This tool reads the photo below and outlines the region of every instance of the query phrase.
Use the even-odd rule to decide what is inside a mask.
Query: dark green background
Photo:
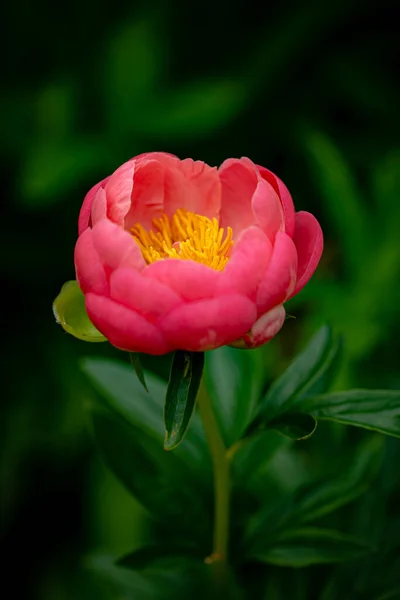
[[[225,158],[245,155],[276,172],[291,189],[297,209],[311,210],[322,223],[326,240],[324,256],[312,283],[287,307],[293,317],[269,347],[266,367],[273,378],[283,368],[321,322],[328,320],[336,331],[343,332],[347,351],[336,386],[399,387],[400,207],[399,89],[394,73],[398,30],[393,1],[361,1],[262,3],[246,0],[191,3],[175,0],[144,3],[93,1],[58,3],[40,1],[9,4],[3,10],[2,58],[6,65],[2,83],[2,190],[1,249],[4,374],[0,424],[1,446],[1,532],[4,548],[2,588],[12,587],[13,597],[46,600],[101,598],[91,579],[79,571],[82,557],[96,549],[118,554],[137,544],[142,520],[136,505],[100,463],[87,432],[84,405],[92,392],[79,370],[78,357],[88,354],[120,354],[106,345],[87,345],[66,335],[54,322],[50,307],[63,282],[74,277],[73,255],[79,207],[88,188],[133,155],[147,151],[163,150],[219,165]],[[165,360],[147,360],[147,365],[165,374],[167,367]]]

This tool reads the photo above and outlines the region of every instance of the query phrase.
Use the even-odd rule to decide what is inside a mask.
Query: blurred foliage
[[[278,376],[318,326],[327,320],[343,337],[345,353],[335,387],[400,388],[399,356],[400,246],[398,239],[400,204],[399,92],[395,68],[398,33],[393,0],[266,3],[221,0],[193,6],[180,0],[143,3],[71,2],[64,6],[39,0],[33,4],[6,4],[1,52],[5,58],[1,102],[3,209],[1,232],[5,316],[3,334],[5,373],[1,421],[0,501],[4,588],[10,587],[16,597],[47,600],[115,598],[82,565],[82,558],[96,550],[112,555],[131,551],[152,533],[142,510],[99,461],[88,436],[84,407],[95,394],[78,367],[83,355],[118,356],[107,343],[89,347],[61,332],[52,319],[51,305],[63,282],[74,277],[72,256],[79,207],[88,188],[134,154],[159,149],[219,164],[227,157],[246,155],[276,172],[292,191],[297,209],[312,210],[323,224],[327,244],[321,265],[311,283],[287,307],[293,318],[262,354],[268,379]],[[395,599],[398,587],[398,503],[400,488],[396,467],[400,458],[399,441],[389,440],[377,479],[365,495],[359,512],[339,512],[329,525],[357,534],[368,529],[372,538],[383,540],[386,550],[369,565],[364,558],[348,567],[313,566],[282,577],[280,567],[269,567],[267,577],[255,567],[246,567],[243,577],[264,586],[267,598],[313,598],[319,589],[321,600],[334,600],[345,585],[350,598]],[[281,450],[265,468],[265,477],[290,492],[303,483],[310,468],[322,477],[333,472],[338,462],[353,463],[361,433],[324,422],[309,441]],[[381,595],[379,581],[370,582],[370,573],[390,563],[392,574],[385,570],[387,596]],[[166,378],[169,366],[165,360],[145,359],[145,366]],[[23,556],[24,577],[14,578]]]

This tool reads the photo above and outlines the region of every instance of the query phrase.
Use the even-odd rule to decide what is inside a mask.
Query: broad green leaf
[[[226,346],[206,353],[205,381],[210,394],[217,420],[227,446],[231,446],[235,442],[239,440],[253,416],[263,390],[267,376],[265,370],[265,366],[263,358],[263,349],[244,351]]]
[[[328,326],[323,326],[314,336],[304,350],[294,360],[285,372],[271,385],[260,406],[254,425],[268,422],[289,411],[299,398],[314,389],[320,380],[330,374],[334,366],[339,347],[338,341],[333,338],[331,330]],[[301,407],[296,406],[296,410],[304,412]]]
[[[372,551],[371,546],[365,541],[357,537],[334,530],[311,527],[289,530],[280,535],[279,539],[275,539],[271,545],[265,539],[265,549],[260,545],[252,550],[248,558],[258,562],[263,562],[280,566],[293,567],[304,567],[315,564],[346,562],[360,557]]]
[[[182,440],[188,428],[194,409],[197,395],[204,367],[204,353],[198,352],[176,351],[173,358],[168,386],[167,388],[164,412],[164,421],[166,434],[164,444],[165,450],[171,450],[177,447]]]
[[[345,467],[341,473],[336,476],[327,478],[326,481],[320,481],[300,490],[294,497],[293,512],[290,522],[298,525],[312,521],[334,511],[357,498],[366,491],[377,474],[382,461],[384,446],[384,439],[380,436],[372,436],[354,450],[354,456],[350,465]]]
[[[295,440],[304,440],[310,437],[315,431],[317,426],[317,422],[314,417],[308,414],[300,413],[288,413],[272,421],[268,425],[268,427],[277,431],[285,436]]]
[[[161,444],[141,429],[128,425],[119,417],[108,410],[93,406],[89,409],[95,438],[105,462],[122,483],[150,514],[173,533],[175,540],[191,538],[195,543],[205,544],[205,550],[210,534],[210,521],[207,495],[191,470],[175,453],[166,453]]]
[[[130,352],[129,354],[131,363],[138,378],[140,382],[143,386],[146,391],[149,392],[145,379],[144,373],[139,353]]]
[[[149,392],[147,394],[138,380],[130,365],[113,360],[100,358],[86,358],[81,363],[83,371],[90,379],[109,407],[120,415],[129,423],[153,436],[162,447],[164,437],[163,416],[163,409],[168,384],[149,372],[146,372],[146,380]],[[211,481],[210,461],[203,430],[198,415],[194,415],[184,444],[177,449],[179,456],[196,472],[198,477],[202,477],[205,483]]]
[[[84,295],[76,281],[68,281],[63,286],[60,293],[53,302],[53,312],[57,322],[63,327],[65,331],[82,340],[90,342],[103,342],[108,340],[93,326],[86,312]]]
[[[372,390],[356,389],[347,391],[320,395],[302,399],[297,403],[297,407],[303,411],[311,414],[318,419],[329,419],[347,425],[351,425],[375,431],[400,438],[400,390]]]

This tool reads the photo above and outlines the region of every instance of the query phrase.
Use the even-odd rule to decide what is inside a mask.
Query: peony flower
[[[295,212],[291,196],[282,181],[266,168],[257,166],[248,158],[228,159],[217,170],[200,161],[181,160],[167,153],[147,153],[129,160],[87,193],[79,217],[79,235],[75,250],[76,278],[85,297],[86,310],[92,323],[115,346],[124,350],[159,355],[175,350],[204,351],[228,344],[243,348],[255,348],[271,339],[282,327],[285,317],[283,303],[302,289],[317,267],[323,249],[323,236],[318,221],[308,212]]]

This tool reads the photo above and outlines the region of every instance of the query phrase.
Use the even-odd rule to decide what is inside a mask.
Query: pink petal
[[[133,185],[133,181],[135,169],[135,160],[130,160],[123,164],[112,174],[104,187],[107,195],[107,217],[116,224],[123,226],[125,217],[129,210],[131,205],[131,200]]]
[[[313,274],[320,260],[323,249],[323,235],[322,230],[316,218],[312,214],[302,211],[296,214],[296,225],[293,239],[297,250],[298,258],[298,269],[296,286],[290,297],[298,293],[307,283]]]
[[[241,159],[228,159],[219,167],[219,175],[222,187],[221,195],[222,193],[220,220],[221,227],[231,226],[233,230],[234,239],[237,239],[241,231],[255,224],[255,218],[252,208],[252,198],[258,183],[256,170],[248,165]]]
[[[186,200],[185,208],[197,214],[203,215],[209,218],[219,218],[221,205],[221,184],[218,172],[216,168],[212,167],[201,161],[194,161],[188,158],[179,163],[179,168],[184,175],[189,188]]]
[[[256,165],[261,175],[274,189],[279,196],[282,204],[284,214],[285,226],[285,232],[291,237],[293,237],[295,226],[295,210],[292,198],[288,189],[281,179],[269,170],[264,167]]]
[[[144,277],[143,273],[130,268],[122,267],[113,272],[110,278],[110,294],[111,298],[142,315],[152,320],[171,310],[173,308],[182,303],[182,299],[170,289],[156,280],[148,277]]]
[[[297,271],[297,252],[293,241],[286,233],[278,232],[269,265],[264,277],[259,287],[256,302],[258,314],[262,314],[268,311],[275,306],[283,303],[291,293],[296,283]]]
[[[107,277],[111,272],[119,267],[125,266],[134,268],[140,270],[145,267],[145,262],[139,248],[131,235],[120,227],[107,219],[100,221],[94,226],[92,231],[94,247],[105,269]]]
[[[91,292],[102,294],[108,294],[108,284],[103,266],[101,263],[99,256],[94,247],[93,242],[92,230],[88,227],[78,239],[75,248],[74,259],[75,263],[76,275],[79,285],[84,293]]]
[[[90,219],[93,200],[99,188],[101,187],[108,181],[109,176],[92,187],[86,195],[83,202],[80,212],[78,220],[78,234],[81,235],[86,228],[90,225]]]
[[[279,197],[270,184],[263,179],[259,179],[252,201],[252,207],[257,223],[273,243],[277,232],[284,230],[284,218],[282,205]]]
[[[232,294],[185,304],[176,308],[160,319],[158,323],[168,342],[175,349],[185,349],[191,351],[202,351],[218,347],[231,342],[245,334],[251,327],[256,317],[256,309],[254,304],[247,298],[238,294]]]
[[[268,342],[277,334],[284,324],[285,318],[285,309],[281,304],[260,317],[254,324],[250,332],[231,344],[230,345],[238,348],[247,349],[254,349]]]
[[[97,191],[93,199],[92,207],[91,212],[91,223],[92,227],[99,221],[103,219],[107,218],[107,196],[104,188],[100,187]]]
[[[217,293],[229,291],[230,292],[237,292],[246,296],[255,301],[258,287],[265,274],[272,252],[272,245],[268,238],[260,228],[253,226],[242,232],[239,239],[235,243],[233,247],[232,255],[221,276],[217,286]]]
[[[130,230],[136,223],[140,223],[147,229],[152,229],[152,219],[160,216],[164,211],[164,196],[165,174],[165,167],[157,160],[142,159],[136,161],[136,165],[133,184],[130,207],[125,218],[125,228]]]
[[[109,340],[111,344],[123,350],[134,352],[141,352],[156,355],[162,355],[170,350],[161,331],[142,316],[120,304],[106,297],[90,293],[85,296],[88,316],[98,330]]]
[[[220,277],[221,273],[210,268],[204,265],[190,260],[170,259],[164,259],[151,264],[144,270],[144,276],[156,280],[165,285],[178,294],[186,301],[193,301],[213,297]]]

